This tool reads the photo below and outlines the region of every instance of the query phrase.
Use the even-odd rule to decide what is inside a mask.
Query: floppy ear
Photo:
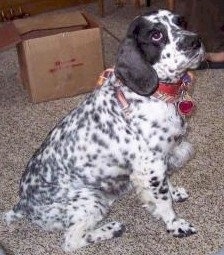
[[[127,38],[122,42],[118,51],[117,61],[115,65],[115,74],[117,78],[121,80],[124,84],[139,95],[146,96],[150,95],[154,92],[157,87],[158,83],[158,77],[156,72],[150,64],[146,59],[140,49],[138,48],[135,36],[134,35],[134,28],[136,28],[135,24],[132,24],[129,29]],[[133,23],[137,22],[134,21]]]

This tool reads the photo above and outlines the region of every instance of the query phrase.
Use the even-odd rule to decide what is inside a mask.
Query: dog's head
[[[183,18],[166,10],[158,10],[137,17],[131,24],[128,30],[126,37],[120,46],[115,67],[115,74],[123,83],[135,92],[141,95],[151,95],[155,90],[159,81],[170,83],[174,83],[178,81],[189,68],[192,69],[196,68],[200,63],[204,57],[204,48],[198,35],[189,31],[185,30]]]

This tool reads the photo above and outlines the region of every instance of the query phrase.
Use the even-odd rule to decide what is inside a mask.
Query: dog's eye
[[[163,34],[159,31],[154,31],[152,35],[152,40],[156,42],[158,42],[163,38]]]

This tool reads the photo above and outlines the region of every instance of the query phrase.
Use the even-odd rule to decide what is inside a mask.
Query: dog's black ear
[[[116,77],[122,81],[125,85],[135,92],[140,95],[146,96],[150,95],[154,92],[158,85],[158,77],[156,72],[153,68],[150,63],[146,58],[141,50],[138,46],[135,36],[137,27],[136,24],[139,21],[134,21],[129,28],[128,33],[126,38],[121,44],[119,48],[118,53],[117,60],[115,66],[115,73]]]

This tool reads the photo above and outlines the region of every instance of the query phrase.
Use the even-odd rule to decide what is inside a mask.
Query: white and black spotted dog
[[[182,166],[189,160],[193,153],[192,146],[185,140],[186,130],[185,118],[180,115],[174,103],[169,103],[154,96],[160,81],[171,85],[178,83],[188,68],[196,68],[204,56],[204,49],[199,37],[181,27],[181,17],[165,10],[158,10],[137,17],[130,25],[126,37],[120,46],[114,71],[101,87],[96,89],[81,105],[66,116],[49,134],[43,143],[30,160],[22,177],[20,185],[20,200],[13,209],[4,215],[5,220],[9,223],[17,219],[25,217],[47,230],[62,229],[66,232],[63,247],[64,251],[72,251],[86,245],[119,236],[124,232],[124,224],[117,222],[112,222],[102,225],[98,223],[104,218],[113,202],[122,194],[131,188],[136,191],[145,207],[155,216],[161,218],[164,222],[168,232],[178,237],[184,237],[196,233],[195,227],[183,219],[178,218],[172,207],[172,201],[184,201],[188,196],[183,188],[176,188],[171,185],[168,178],[171,170]]]

